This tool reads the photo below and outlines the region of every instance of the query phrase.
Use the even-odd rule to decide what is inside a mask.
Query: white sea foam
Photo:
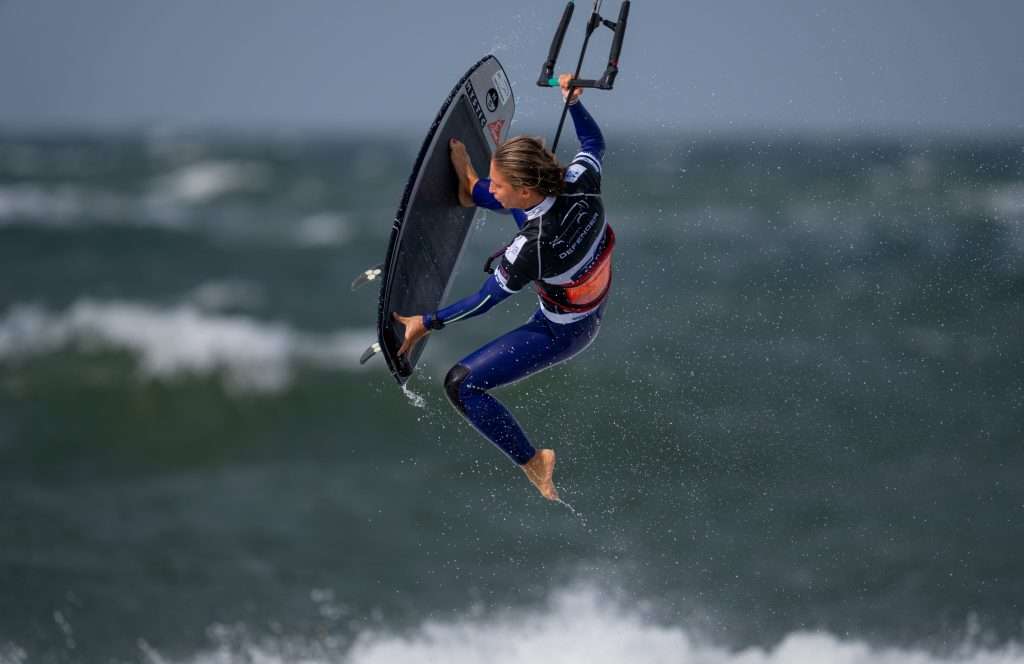
[[[1009,221],[1024,221],[1024,183],[1019,182],[994,188],[987,194],[987,210],[998,219]]]
[[[978,647],[969,641],[949,653],[939,655],[922,648],[873,646],[861,640],[840,637],[824,632],[794,631],[770,647],[730,648],[710,643],[683,626],[663,624],[649,618],[644,607],[633,607],[591,586],[575,586],[554,593],[547,606],[533,610],[506,610],[487,616],[478,607],[457,618],[425,621],[411,631],[400,633],[379,629],[362,631],[351,644],[346,637],[328,634],[315,641],[279,636],[260,638],[244,627],[211,626],[207,634],[219,645],[181,660],[167,657],[142,638],[138,642],[137,662],[169,664],[226,664],[258,662],[262,664],[407,664],[411,662],[454,664],[518,664],[522,662],[542,662],[553,664],[1024,664],[1024,648],[1016,641],[997,647]],[[320,614],[331,621],[351,618],[349,607],[335,606],[334,595],[318,589],[312,598],[319,604],[333,606],[333,610]],[[31,655],[16,644],[0,645],[0,664],[24,664]]]
[[[300,221],[296,230],[296,240],[300,246],[316,247],[340,245],[347,241],[352,235],[351,223],[343,216],[337,213],[323,212],[306,217]]]
[[[231,192],[260,190],[270,181],[270,174],[266,166],[257,162],[239,162],[207,160],[185,166],[169,174],[156,178],[153,183],[154,192],[160,197],[192,204],[203,203]]]
[[[271,179],[268,167],[257,162],[236,162],[207,160],[194,163],[153,179],[148,190],[138,195],[67,182],[57,183],[26,181],[0,186],[0,225],[17,222],[59,227],[67,227],[98,222],[179,227],[192,225],[196,220],[189,210],[192,206],[206,204],[223,195],[235,192],[250,192],[262,190]]]
[[[140,226],[182,227],[191,223],[187,208],[164,197],[149,195],[140,198],[112,191],[67,184],[45,184],[24,182],[19,184],[0,187],[0,226],[16,223],[25,223],[56,228],[71,228],[98,223]]]
[[[264,293],[258,284],[243,280],[224,280],[204,283],[198,287],[189,295],[188,299],[204,310],[214,311],[235,308],[253,309],[262,306],[264,302]]]
[[[81,299],[62,312],[53,312],[35,305],[16,305],[0,318],[0,361],[72,349],[88,352],[105,349],[126,350],[138,356],[140,376],[150,379],[167,379],[186,374],[220,374],[229,388],[256,391],[277,391],[288,387],[296,366],[310,366],[331,370],[357,370],[359,353],[375,335],[371,329],[317,334],[297,331],[282,323],[260,321],[246,316],[209,313],[191,303],[164,308],[128,302]]]
[[[159,177],[149,191],[133,194],[76,185],[26,182],[0,186],[0,225],[24,224],[59,229],[80,229],[101,225],[115,225],[205,232],[228,238],[260,238],[277,243],[282,240],[300,247],[330,247],[345,244],[354,236],[354,227],[346,214],[337,210],[326,210],[301,218],[268,219],[264,212],[245,207],[227,207],[197,211],[196,205],[208,203],[220,195],[233,190],[242,180],[246,167],[225,166],[221,173],[213,164],[184,169],[176,175]],[[239,188],[253,187],[256,180],[250,178],[249,184]],[[257,173],[260,167],[255,165],[247,168]]]
[[[706,642],[684,626],[666,625],[649,618],[643,607],[633,607],[593,587],[579,586],[555,592],[547,606],[533,610],[509,610],[486,616],[478,608],[448,620],[427,620],[411,631],[400,634],[383,630],[365,630],[349,645],[339,635],[327,635],[315,642],[279,637],[255,638],[251,631],[214,626],[208,633],[220,644],[213,649],[179,660],[167,658],[144,641],[139,641],[138,661],[190,664],[224,664],[259,662],[263,664],[401,664],[433,662],[447,664],[519,664],[525,661],[553,664],[1024,664],[1024,649],[1017,643],[985,648],[965,644],[950,654],[937,655],[920,648],[874,647],[863,641],[820,632],[794,631],[771,647],[728,648]],[[9,661],[19,664],[24,652],[12,647]]]
[[[545,609],[529,612],[508,612],[489,617],[425,622],[411,634],[365,633],[358,638],[345,660],[351,664],[395,664],[401,662],[444,662],[454,664],[485,661],[492,664],[534,661],[558,664],[618,664],[622,662],[660,664],[691,663],[714,664],[924,664],[961,662],[973,664],[1024,662],[1024,652],[1015,644],[996,651],[965,648],[952,657],[937,657],[923,650],[873,647],[859,640],[842,639],[831,634],[799,631],[790,634],[771,648],[731,649],[707,643],[683,627],[660,624],[646,617],[643,608],[630,608],[592,587],[577,587],[556,593]]]
[[[0,644],[0,664],[23,664],[27,661],[28,655],[23,649],[13,644],[8,643],[6,644]]]
[[[70,185],[45,186],[29,183],[0,187],[0,225],[23,219],[33,219],[42,225],[57,226],[68,226],[84,218],[118,218],[133,207],[132,201],[116,193],[100,190],[92,190]]]
[[[408,388],[407,384],[403,384],[401,387],[403,393],[413,407],[422,409],[426,408],[426,402],[424,397]]]

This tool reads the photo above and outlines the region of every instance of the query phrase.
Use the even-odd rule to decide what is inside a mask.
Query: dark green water
[[[1024,340],[1024,139],[766,137],[611,137],[605,172],[606,208],[619,237],[615,289],[600,339],[579,359],[500,392],[536,442],[559,450],[559,487],[583,518],[539,499],[518,472],[447,406],[440,383],[452,362],[530,315],[536,302],[526,293],[487,315],[435,334],[411,389],[424,400],[421,408],[397,389],[381,363],[359,367],[355,359],[373,339],[377,293],[348,291],[353,276],[381,259],[415,144],[366,140],[209,141],[195,138],[0,138],[0,662],[318,661],[514,661],[557,653],[561,661],[830,661],[1019,661],[1024,595]],[[453,293],[477,288],[481,259],[513,234],[508,218],[482,215]]]

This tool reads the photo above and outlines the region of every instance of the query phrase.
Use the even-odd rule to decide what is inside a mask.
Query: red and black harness
[[[540,280],[535,280],[534,287],[541,299],[557,313],[581,313],[591,310],[605,298],[610,289],[612,276],[612,255],[615,242],[615,234],[608,224],[593,259],[584,269],[581,275],[568,284],[550,284]],[[484,264],[484,271],[493,275],[493,262],[504,253],[505,247],[490,256]]]

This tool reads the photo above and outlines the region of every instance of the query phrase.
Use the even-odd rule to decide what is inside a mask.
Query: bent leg
[[[596,335],[600,320],[597,315],[569,325],[558,325],[548,322],[539,311],[529,322],[487,344],[462,360],[449,371],[445,381],[445,388],[451,402],[476,429],[520,465],[526,464],[537,454],[519,424],[511,414],[488,390],[515,382],[574,356],[587,347]]]

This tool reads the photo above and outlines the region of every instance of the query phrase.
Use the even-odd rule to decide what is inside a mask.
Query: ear
[[[516,199],[517,205],[523,209],[526,205],[526,201],[531,200],[530,190],[524,187],[520,187],[515,189]]]

